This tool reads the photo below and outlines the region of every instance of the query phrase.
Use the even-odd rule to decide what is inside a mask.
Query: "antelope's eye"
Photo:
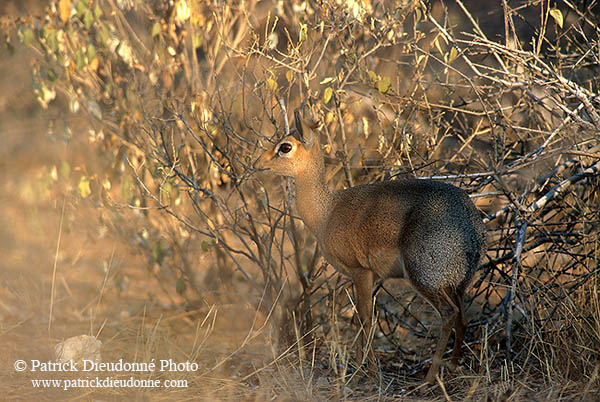
[[[285,142],[281,144],[278,150],[278,152],[282,154],[286,154],[290,152],[292,149],[292,145],[286,142]]]

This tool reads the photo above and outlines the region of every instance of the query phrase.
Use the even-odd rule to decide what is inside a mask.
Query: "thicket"
[[[293,199],[286,180],[267,181],[253,170],[252,161],[286,131],[287,117],[295,108],[317,123],[326,154],[329,183],[336,188],[407,176],[428,177],[451,182],[467,190],[483,213],[489,232],[489,252],[474,282],[469,302],[468,365],[490,380],[524,371],[541,381],[582,381],[597,390],[600,347],[599,250],[600,95],[600,21],[597,2],[577,1],[489,2],[490,8],[455,2],[341,0],[307,1],[216,1],[52,0],[44,15],[15,22],[21,41],[36,54],[33,70],[34,90],[43,108],[58,103],[87,118],[85,129],[71,130],[66,117],[55,130],[66,138],[87,136],[88,146],[98,152],[100,162],[73,169],[67,160],[58,165],[58,176],[72,184],[73,198],[102,206],[102,221],[148,257],[149,266],[167,293],[175,292],[191,300],[203,297],[211,282],[246,289],[258,308],[273,314],[283,344],[310,344],[311,337],[329,337],[333,329],[331,311],[350,310],[348,282],[323,264],[313,239],[294,216]],[[379,326],[389,343],[401,345],[406,332],[422,338],[435,337],[437,323],[418,320],[406,300],[389,304],[380,289]],[[430,354],[425,351],[403,365],[404,376],[418,375]],[[192,258],[200,251],[214,253],[216,262],[209,276]]]

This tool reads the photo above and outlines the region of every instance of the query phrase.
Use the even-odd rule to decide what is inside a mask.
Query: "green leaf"
[[[209,243],[206,241],[202,241],[201,246],[202,251],[205,252],[205,253],[209,251]]]
[[[167,181],[160,188],[161,202],[165,204],[169,204],[170,202],[173,189],[172,185]]]
[[[51,28],[44,28],[44,37],[46,41],[46,43],[48,47],[52,52],[56,52],[58,49],[58,44],[57,33],[55,29]]]
[[[194,48],[195,49],[200,47],[203,43],[203,36],[199,33],[201,32],[195,32],[193,36],[192,37],[192,44]]]
[[[78,185],[78,189],[79,193],[82,198],[87,198],[91,193],[90,182],[88,177],[86,176],[82,176],[80,180]]]
[[[34,35],[33,30],[28,28],[28,29],[25,30],[23,34],[23,43],[24,43],[26,47],[31,47],[33,43],[34,39]]]
[[[389,77],[383,77],[379,80],[378,85],[378,89],[381,94],[386,94],[389,90],[391,86],[391,82]]]
[[[48,81],[53,82],[57,80],[59,78],[57,73],[56,72],[53,68],[48,68],[46,71],[46,77]]]
[[[89,5],[87,1],[88,0],[80,0],[77,4],[76,8],[77,16],[81,19],[85,11],[89,10]]]
[[[161,26],[159,22],[155,22],[152,27],[151,36],[154,37],[160,34]]]
[[[331,87],[327,87],[324,92],[323,97],[324,102],[327,103],[329,102],[332,97],[333,91]]]
[[[69,164],[67,161],[63,160],[60,165],[59,169],[59,173],[60,177],[66,180],[70,177],[71,169]]]
[[[76,51],[75,56],[75,62],[76,68],[80,71],[87,65],[85,55],[81,48]]]
[[[102,25],[102,26],[98,32],[98,34],[99,40],[103,47],[106,47],[111,37],[110,31],[109,31],[105,25]]]
[[[421,11],[418,7],[415,11],[415,23],[420,22],[423,16]]]
[[[126,203],[130,203],[133,199],[134,194],[133,193],[133,186],[134,188],[133,178],[128,175],[123,177],[122,184],[122,193],[123,199]]]
[[[301,23],[300,24],[300,30],[299,35],[298,46],[302,45],[302,43],[306,40],[307,36],[308,27],[307,24]]]
[[[154,245],[152,251],[152,256],[154,261],[160,265],[162,265],[164,258],[166,254],[165,250],[160,241],[157,241]]]
[[[94,16],[96,19],[100,19],[103,15],[103,13],[101,9],[97,3],[94,9]]]
[[[89,30],[91,27],[94,21],[94,17],[92,11],[88,9],[89,10],[86,10],[83,17],[83,21],[85,28]]]
[[[375,86],[377,83],[379,79],[378,75],[372,70],[368,70],[368,74],[370,79],[371,85]]]
[[[93,44],[88,44],[87,49],[87,56],[88,62],[92,60],[96,57],[96,50]]]
[[[182,294],[185,292],[187,285],[184,277],[179,277],[176,284],[176,292],[181,295]]]

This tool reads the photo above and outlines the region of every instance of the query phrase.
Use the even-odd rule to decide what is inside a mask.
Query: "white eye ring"
[[[290,152],[294,149],[294,145],[288,142],[282,142],[277,148],[277,154],[281,156],[289,156]]]

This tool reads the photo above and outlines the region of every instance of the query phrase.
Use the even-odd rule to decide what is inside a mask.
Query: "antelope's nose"
[[[259,170],[267,170],[269,169],[268,162],[271,160],[272,156],[272,151],[267,151],[262,154],[259,157],[254,163],[253,165],[254,169]]]

